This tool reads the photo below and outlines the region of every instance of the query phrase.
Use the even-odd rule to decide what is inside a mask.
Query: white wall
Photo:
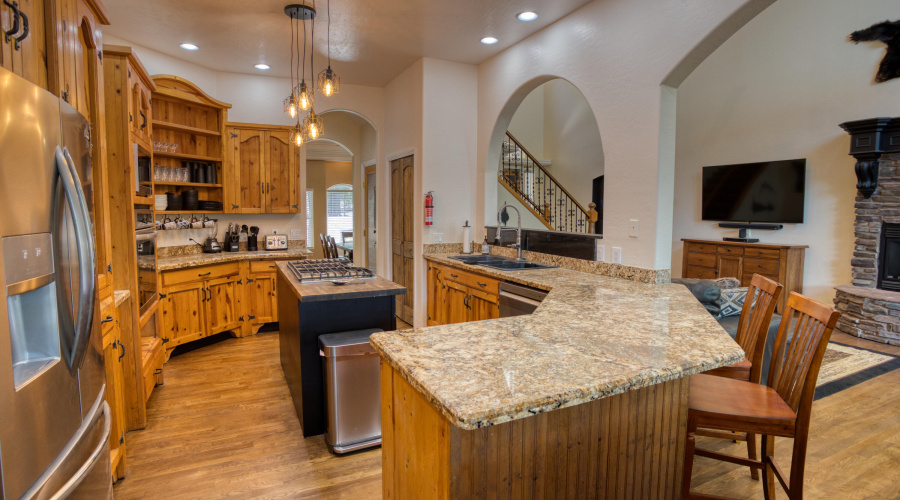
[[[849,156],[850,138],[838,125],[846,121],[883,116],[900,116],[900,79],[874,85],[873,77],[884,52],[884,45],[874,43],[855,45],[846,40],[849,33],[898,16],[897,0],[780,0],[750,22],[702,63],[678,88],[677,137],[672,268],[674,276],[680,276],[682,265],[682,238],[720,239],[736,232],[700,220],[701,166],[807,157],[805,223],[786,225],[783,230],[753,232],[762,242],[807,245],[804,276],[804,293],[829,305],[834,295],[831,287],[849,283],[852,254],[855,186],[854,159]]]
[[[542,162],[546,160],[544,149],[545,142],[544,115],[545,106],[544,91],[546,84],[534,89],[522,102],[511,119],[508,130],[534,157]]]
[[[659,213],[660,175],[671,176],[672,166],[665,158],[671,151],[661,151],[660,137],[671,132],[660,128],[663,112],[673,112],[675,107],[664,107],[660,84],[711,32],[745,4],[761,3],[755,0],[701,0],[690,2],[662,2],[650,0],[609,1],[598,0],[588,4],[546,28],[479,65],[478,100],[478,176],[486,183],[492,180],[488,165],[494,166],[499,158],[498,138],[506,129],[515,110],[530,90],[554,77],[565,78],[583,93],[592,110],[602,137],[605,161],[606,187],[604,223],[604,241],[607,246],[622,247],[623,264],[648,268],[669,269],[671,260],[671,226]],[[487,222],[494,217],[484,209],[495,205],[495,189],[479,191],[475,207],[480,219]],[[640,237],[627,237],[631,218],[640,220]],[[663,186],[671,193],[672,186]]]

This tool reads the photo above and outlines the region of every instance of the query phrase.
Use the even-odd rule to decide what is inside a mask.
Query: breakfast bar
[[[429,261],[550,291],[532,315],[374,334],[370,341],[381,357],[384,498],[477,498],[489,491],[531,494],[568,491],[573,498],[674,498],[680,487],[687,408],[688,375],[742,360],[744,353],[683,285],[647,284],[564,269],[552,269],[505,272],[460,263],[445,254],[425,256]]]

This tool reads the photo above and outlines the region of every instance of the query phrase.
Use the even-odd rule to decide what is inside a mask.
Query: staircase
[[[558,231],[589,234],[593,232],[597,211],[587,210],[576,201],[569,193],[508,131],[503,143],[498,180],[516,199],[532,212],[549,229]]]

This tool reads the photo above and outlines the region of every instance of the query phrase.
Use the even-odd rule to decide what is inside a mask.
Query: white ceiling
[[[472,64],[480,63],[585,4],[590,0],[376,0],[335,0],[332,6],[331,47],[332,67],[341,77],[343,83],[382,87],[419,58],[427,57]],[[290,21],[283,11],[289,0],[188,0],[104,0],[112,22],[104,31],[118,37],[214,70],[286,77],[290,75]],[[326,2],[320,0],[317,5],[315,70],[317,74],[326,64]],[[540,17],[531,23],[516,20],[516,14],[528,10],[536,11]],[[185,41],[200,46],[198,51],[188,52],[178,46]],[[499,43],[489,46],[479,42],[484,36],[498,37]],[[273,68],[267,71],[256,70],[252,67],[262,61]],[[307,67],[307,81],[311,73]]]

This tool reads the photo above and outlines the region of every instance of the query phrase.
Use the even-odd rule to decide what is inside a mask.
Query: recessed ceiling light
[[[481,43],[489,45],[494,44],[498,42],[498,39],[493,37],[486,37],[481,39]]]
[[[267,70],[270,69],[270,66],[266,64],[260,63],[261,64],[256,64],[254,67],[257,69],[263,70]]]
[[[189,43],[183,43],[179,46],[185,50],[194,51],[195,51],[199,49],[199,47],[193,44]]]
[[[536,20],[538,16],[535,12],[529,11],[528,11],[517,14],[517,18],[522,21],[531,21]]]

